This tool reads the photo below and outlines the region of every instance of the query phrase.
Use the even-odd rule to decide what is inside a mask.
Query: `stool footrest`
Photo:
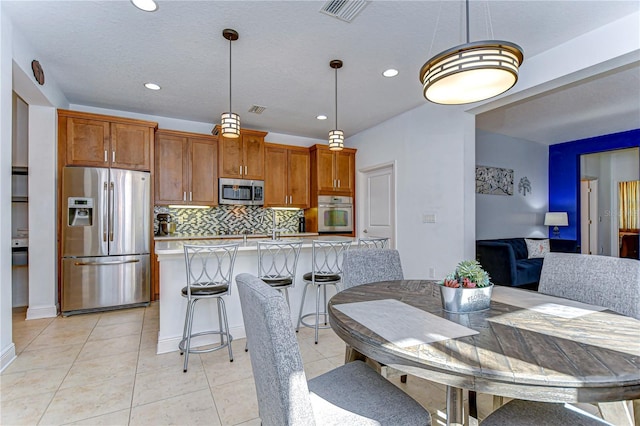
[[[211,352],[222,349],[228,347],[233,340],[233,336],[229,335],[225,342],[221,344],[217,344],[213,347],[204,349],[189,348],[188,351],[185,347],[187,338],[182,339],[178,345],[181,352],[198,353],[206,353]],[[193,334],[189,337],[192,339],[196,337],[207,335],[221,335],[226,337],[228,333],[221,331],[206,331]],[[208,343],[200,346],[209,346],[215,343]]]

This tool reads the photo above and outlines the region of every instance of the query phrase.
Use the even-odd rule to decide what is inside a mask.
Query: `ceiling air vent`
[[[336,18],[346,22],[351,22],[364,8],[369,2],[364,0],[328,0],[321,9],[320,12]]]
[[[249,113],[262,114],[266,109],[266,107],[257,105],[254,105],[250,107],[248,111]]]

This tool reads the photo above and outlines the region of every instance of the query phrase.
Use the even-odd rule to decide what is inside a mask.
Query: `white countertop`
[[[221,244],[235,242],[239,243],[238,251],[257,251],[257,241],[272,241],[271,237],[253,238],[247,238],[246,244],[242,238],[219,238],[228,236],[216,236],[210,239],[199,239],[195,241],[188,239],[184,239],[156,240],[155,249],[155,253],[160,256],[169,255],[184,254],[184,244]],[[278,241],[303,240],[302,248],[311,248],[313,240],[330,240],[349,241],[353,243],[357,243],[357,239],[349,237],[326,235],[320,236],[317,234],[310,233],[308,234],[287,234]]]
[[[218,234],[183,234],[176,233],[166,236],[154,236],[154,241],[179,240],[190,240],[205,239],[207,240],[238,239],[242,240],[244,235],[242,234],[216,235]],[[305,232],[307,233],[284,233],[280,235],[285,238],[292,237],[303,237],[318,236],[318,233]],[[270,238],[270,235],[266,234],[247,234],[247,239],[266,238]]]

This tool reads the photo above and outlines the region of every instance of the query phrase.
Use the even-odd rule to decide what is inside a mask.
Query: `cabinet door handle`
[[[289,199],[289,204],[292,204],[292,197],[290,194]]]
[[[183,194],[183,201],[186,201],[186,191],[184,191]]]
[[[191,190],[189,193],[189,201],[193,201],[193,198]]]
[[[112,153],[112,163],[115,163],[116,159],[116,153],[115,149]]]
[[[248,173],[247,168],[247,166],[244,166],[244,171],[245,177]]]
[[[239,166],[239,175],[242,176],[243,167],[241,166]]]
[[[338,178],[337,183],[338,181],[338,185],[337,185],[339,189],[341,186],[341,182]]]
[[[108,162],[108,154],[107,150],[104,150],[104,161],[105,163]]]

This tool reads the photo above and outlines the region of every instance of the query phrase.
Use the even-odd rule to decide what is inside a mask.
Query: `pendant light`
[[[342,130],[338,130],[338,124],[337,119],[338,115],[337,90],[337,70],[341,68],[343,64],[341,60],[332,60],[329,66],[335,70],[335,129],[329,132],[329,149],[333,151],[341,151],[344,147],[344,133]]]
[[[491,98],[507,91],[517,82],[519,67],[523,61],[523,53],[521,48],[514,43],[498,40],[491,40],[469,43],[469,0],[466,0],[466,44],[453,47],[436,55],[427,61],[420,70],[420,80],[423,85],[423,94],[427,100],[439,104],[466,104]]]
[[[223,37],[229,41],[229,111],[221,114],[221,133],[223,137],[230,138],[238,138],[240,135],[240,119],[239,115],[232,112],[232,90],[231,86],[232,78],[231,70],[232,72],[231,61],[232,57],[231,52],[231,47],[232,41],[238,40],[238,32],[232,29],[223,29]]]

